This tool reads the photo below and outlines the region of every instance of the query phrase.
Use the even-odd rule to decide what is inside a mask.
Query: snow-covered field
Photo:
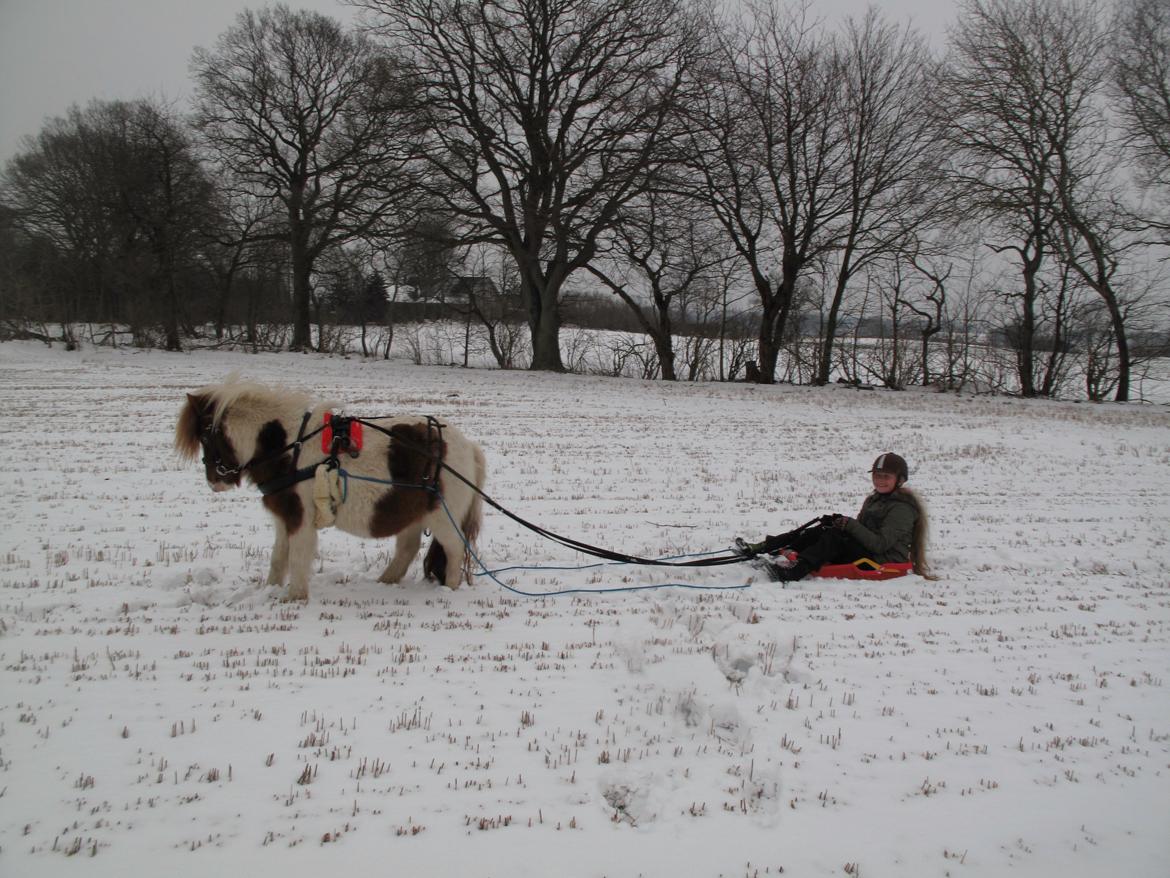
[[[0,345],[0,486],[6,499],[0,536],[0,875],[204,875],[611,876],[1150,876],[1170,874],[1170,416],[1166,407],[1074,404],[821,388],[685,385],[430,367],[305,356],[57,350],[14,342]],[[824,512],[854,512],[868,487],[867,467],[880,450],[901,451],[931,509],[937,581],[804,582],[785,588],[756,580],[746,565],[690,571],[614,566],[561,570],[588,562],[488,511],[480,555],[498,573],[503,582],[526,593],[675,583],[709,587],[534,598],[510,592],[486,577],[453,593],[422,581],[416,566],[398,588],[377,584],[389,546],[325,531],[308,605],[283,603],[261,583],[268,566],[269,526],[254,489],[213,495],[196,464],[180,464],[171,451],[173,423],[185,391],[230,373],[316,390],[359,414],[437,414],[484,445],[490,495],[529,519],[586,541],[650,556],[721,550],[734,538],[780,531]]]

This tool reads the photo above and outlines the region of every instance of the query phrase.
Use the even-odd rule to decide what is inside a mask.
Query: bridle
[[[308,434],[303,432],[311,416],[311,412],[305,412],[295,441],[272,453],[260,458],[255,457],[244,463],[229,467],[225,465],[221,457],[217,454],[210,458],[208,453],[213,447],[213,441],[217,434],[223,438],[222,423],[209,424],[203,432],[200,441],[204,451],[202,461],[205,466],[214,465],[216,474],[222,478],[242,475],[244,471],[278,459],[291,450],[293,454],[292,465],[295,470],[302,445],[308,439],[322,431],[323,427]]]
[[[214,441],[217,435],[223,437],[223,432],[220,424],[209,424],[200,437],[200,441],[204,451],[202,462],[206,468],[213,464],[217,475],[224,478],[240,474],[245,467],[238,465],[231,467],[225,466],[221,457],[217,454],[209,458],[209,453],[215,446]]]

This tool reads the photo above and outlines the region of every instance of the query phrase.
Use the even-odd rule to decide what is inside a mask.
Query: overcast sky
[[[72,103],[83,104],[94,98],[107,100],[159,96],[185,107],[191,91],[188,75],[189,57],[196,46],[211,46],[243,8],[267,5],[245,0],[0,0],[0,164],[16,153],[21,136],[35,134],[47,118],[62,115]],[[944,30],[954,13],[955,0],[886,0],[873,3],[895,20],[910,20],[941,47]],[[864,14],[869,0],[813,0],[815,13],[829,19]],[[353,11],[336,0],[285,0],[290,7],[315,9],[345,21],[353,21]]]

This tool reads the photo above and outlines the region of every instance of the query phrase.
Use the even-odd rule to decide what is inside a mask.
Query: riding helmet
[[[908,481],[908,466],[904,458],[894,453],[887,452],[878,456],[874,462],[870,472],[886,473],[895,475],[900,483]]]

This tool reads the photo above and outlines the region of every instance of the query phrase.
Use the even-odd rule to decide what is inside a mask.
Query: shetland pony
[[[314,492],[316,470],[328,457],[319,434],[330,407],[302,393],[230,379],[189,393],[178,417],[173,445],[183,459],[193,459],[201,449],[208,485],[216,492],[239,486],[244,478],[262,489],[263,504],[273,517],[275,537],[267,583],[274,586],[288,582],[287,600],[306,600],[317,543]],[[344,500],[334,508],[332,525],[357,536],[377,538],[397,536],[394,556],[378,580],[389,584],[400,581],[418,552],[423,531],[429,529],[434,536],[424,561],[424,574],[456,589],[468,568],[468,551],[482,523],[482,496],[444,467],[454,470],[480,489],[485,481],[485,460],[481,449],[453,427],[416,417],[370,419],[385,432],[366,426],[359,456],[341,455],[341,465],[348,473],[378,482],[348,478]],[[438,495],[427,487],[436,487],[450,513],[449,517]],[[313,434],[298,449],[298,439]]]

